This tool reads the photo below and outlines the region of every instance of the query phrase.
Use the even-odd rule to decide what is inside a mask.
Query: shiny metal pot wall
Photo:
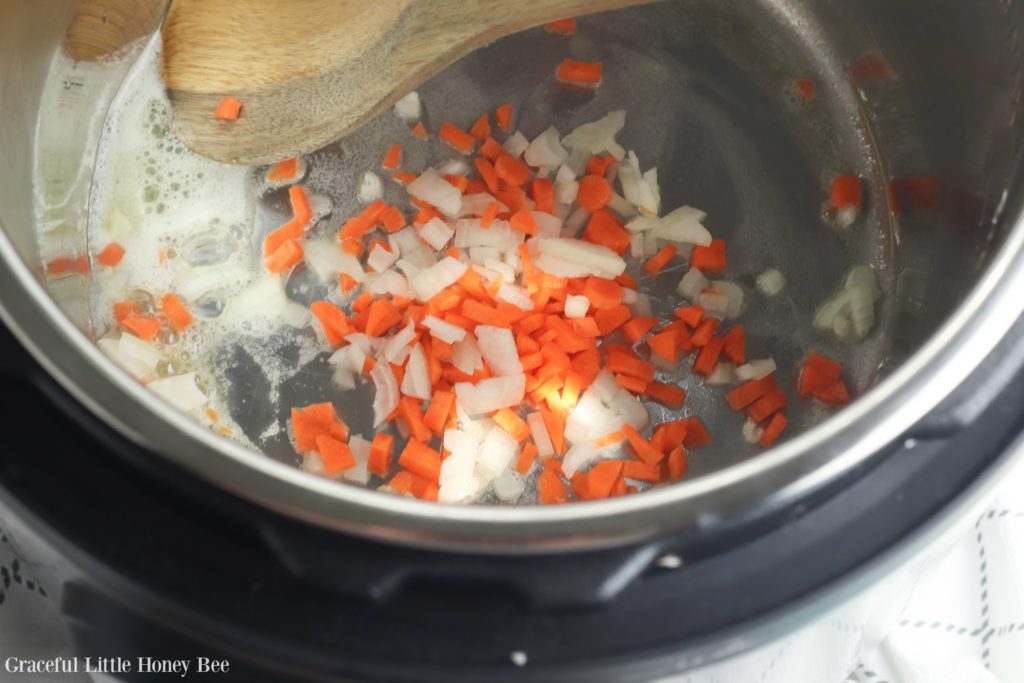
[[[696,525],[711,525],[790,500],[867,461],[921,418],[982,360],[1023,310],[1024,263],[1017,162],[1020,151],[1020,11],[1013,1],[859,3],[681,0],[593,19],[593,32],[636,77],[602,89],[602,94],[637,111],[643,136],[630,143],[687,191],[665,202],[701,201],[748,263],[781,267],[789,276],[796,312],[807,317],[849,264],[871,262],[879,268],[888,291],[877,334],[844,357],[860,389],[879,383],[853,406],[819,425],[807,416],[807,431],[763,456],[722,458],[684,483],[638,496],[584,505],[544,508],[440,507],[318,480],[219,437],[169,409],[110,364],[71,319],[88,292],[43,281],[34,236],[32,169],[54,141],[37,139],[41,94],[55,50],[86,62],[156,30],[164,1],[49,2],[45,13],[25,0],[7,0],[0,9],[0,156],[6,161],[0,197],[0,313],[44,366],[84,403],[131,439],[224,488],[295,516],[353,532],[414,542],[522,549],[608,544]],[[831,177],[855,172],[867,180],[868,204],[863,228],[841,243],[816,215]],[[83,117],[67,121],[63,145],[78,145],[86,161],[101,121],[85,114],[102,110],[114,92],[71,77],[64,85]],[[499,61],[504,52],[529,50],[535,37],[526,33],[488,47],[479,59]],[[84,217],[88,194],[69,182],[63,215]],[[800,104],[791,94],[793,79],[806,77],[819,85],[812,105]],[[481,80],[472,57],[430,87],[446,88],[445,79]],[[764,327],[785,340],[795,322],[768,321]],[[88,160],[71,175],[90,175]]]

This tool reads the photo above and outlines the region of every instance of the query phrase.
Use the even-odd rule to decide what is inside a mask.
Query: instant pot
[[[558,507],[441,506],[336,484],[246,449],[172,410],[110,362],[90,340],[87,277],[46,275],[36,238],[40,223],[33,169],[57,146],[80,148],[79,165],[64,169],[62,225],[72,245],[87,211],[90,150],[116,87],[91,85],[89,70],[157,30],[166,3],[150,1],[5,1],[0,9],[0,149],[5,162],[0,187],[0,401],[4,438],[0,453],[0,495],[4,509],[63,557],[50,576],[78,652],[87,656],[227,659],[234,680],[648,681],[737,654],[783,636],[855,595],[963,525],[1024,447],[1024,227],[1022,223],[1021,8],[1014,0],[678,1],[588,19],[599,32],[636,21],[638,49],[707,114],[725,117],[753,142],[744,150],[711,134],[680,137],[694,154],[722,152],[715,184],[737,203],[736,222],[767,231],[771,207],[742,205],[744,183],[764,183],[805,197],[806,186],[842,173],[837,161],[852,148],[869,191],[869,221],[885,238],[847,246],[856,251],[880,249],[889,269],[884,329],[872,343],[878,362],[858,372],[859,397],[851,406],[762,454],[708,464],[685,481],[636,496]],[[63,82],[68,110],[57,141],[44,137],[44,87],[58,51],[81,66]],[[814,270],[818,207],[811,205],[807,222],[787,227],[792,281],[802,265]],[[817,81],[822,104],[804,119],[788,88],[793,78]],[[659,134],[675,125],[668,110]]]

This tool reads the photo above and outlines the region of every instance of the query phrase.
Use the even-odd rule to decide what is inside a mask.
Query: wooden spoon
[[[265,164],[311,152],[349,133],[450,64],[480,46],[511,33],[557,19],[646,3],[653,0],[288,0],[173,0],[163,27],[162,72],[174,110],[178,134],[189,147],[203,155],[226,163]],[[234,122],[217,121],[212,114],[223,96],[235,97],[243,103],[242,116]]]

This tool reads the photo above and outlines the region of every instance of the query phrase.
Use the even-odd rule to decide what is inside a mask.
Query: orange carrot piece
[[[724,240],[713,240],[709,246],[695,246],[691,253],[690,266],[696,268],[706,273],[720,273],[725,271],[726,267],[726,246]]]
[[[750,418],[756,422],[761,422],[787,406],[787,399],[784,393],[781,389],[775,389],[762,396],[747,408],[747,413]]]
[[[548,470],[541,473],[538,483],[539,496],[542,504],[558,504],[566,502],[568,498],[568,493],[565,485],[559,475],[552,471]]]
[[[348,293],[355,289],[359,283],[352,277],[342,272],[339,276],[339,282],[340,288],[343,293]]]
[[[550,33],[557,34],[566,36],[570,36],[574,34],[576,29],[576,20],[573,18],[568,18],[545,23],[545,29]]]
[[[271,182],[278,182],[290,180],[296,178],[299,173],[299,158],[292,158],[275,164],[268,170],[265,176],[266,181]]]
[[[670,479],[676,481],[682,478],[688,470],[688,464],[685,449],[681,446],[672,450],[668,457],[667,466]]]
[[[647,390],[648,382],[642,379],[621,374],[614,375],[616,383],[620,386],[637,395],[642,394]]]
[[[641,461],[627,461],[623,463],[622,472],[622,476],[628,478],[643,481],[655,483],[661,480],[661,467]]]
[[[828,386],[815,390],[814,397],[827,404],[834,405],[843,405],[849,403],[851,399],[847,388],[845,384],[842,380],[838,380]]]
[[[686,391],[679,387],[652,381],[646,386],[646,393],[655,401],[669,408],[677,410],[681,408],[686,396]]]
[[[304,229],[311,220],[313,215],[306,192],[302,187],[297,185],[289,188],[289,199],[294,218],[301,224]]]
[[[431,437],[431,431],[425,423],[420,400],[407,396],[403,396],[399,402],[399,410],[401,414],[405,419],[412,433],[414,438],[427,443]],[[401,386],[401,376],[404,372],[404,368],[401,372],[396,372],[396,381]]]
[[[538,447],[531,442],[525,445],[522,449],[519,455],[516,466],[516,471],[520,474],[527,475],[538,455]]]
[[[346,314],[338,307],[326,301],[318,301],[311,305],[310,310],[319,322],[329,344],[336,348],[342,345],[345,337],[350,331]]]
[[[606,310],[599,310],[595,312],[594,318],[602,335],[607,336],[627,322],[632,316],[628,307],[621,305],[614,308]]]
[[[686,448],[697,448],[711,443],[711,438],[709,433],[701,421],[696,417],[686,418],[686,428],[684,444]]]
[[[443,141],[456,150],[463,153],[471,153],[475,147],[476,141],[474,136],[461,129],[449,122],[444,122],[441,126],[438,136]]]
[[[139,338],[150,341],[156,338],[159,334],[161,330],[161,324],[159,320],[153,316],[149,315],[133,315],[123,318],[120,322],[121,326]]]
[[[407,221],[405,217],[398,208],[394,206],[389,206],[381,216],[380,220],[382,228],[388,233],[394,233],[402,229],[407,225]]]
[[[368,469],[371,473],[381,477],[386,477],[391,468],[391,459],[394,443],[394,436],[383,432],[377,432],[372,441],[370,453],[368,461]]]
[[[495,423],[507,433],[511,437],[518,442],[524,442],[530,435],[531,431],[529,425],[513,411],[508,408],[504,408],[494,413],[491,417]]]
[[[113,304],[113,310],[115,321],[119,323],[126,318],[139,313],[141,308],[139,306],[135,301],[127,301],[117,302]]]
[[[529,167],[521,160],[514,158],[511,155],[505,154],[498,157],[494,165],[495,171],[499,178],[504,181],[510,186],[519,187],[526,183],[530,178],[531,173]]]
[[[439,479],[442,460],[439,453],[413,437],[403,450],[399,458],[399,466],[431,482],[436,484]]]
[[[463,304],[462,311],[462,315],[471,321],[479,324],[490,325],[498,327],[510,327],[508,321],[493,307],[481,302],[471,299],[467,299]]]
[[[86,275],[90,273],[90,261],[87,255],[76,257],[66,257],[53,259],[46,264],[46,270],[48,275],[57,276],[73,273],[81,275]]]
[[[419,121],[411,130],[412,135],[422,139],[427,139],[428,135],[425,127],[422,121]]]
[[[606,206],[611,199],[613,194],[611,185],[604,177],[593,175],[587,175],[580,179],[577,195],[577,201],[582,208],[592,213]]]
[[[588,277],[584,285],[583,293],[590,301],[591,306],[598,310],[614,309],[622,303],[623,293],[623,287],[613,280],[595,277]]]
[[[303,250],[296,240],[292,239],[288,239],[265,259],[265,266],[268,272],[275,274],[281,273],[291,268],[299,263],[303,257]]]
[[[787,424],[787,418],[783,413],[779,412],[774,415],[765,428],[759,441],[759,444],[764,447],[769,447],[776,441],[778,437],[785,428]]]
[[[695,360],[693,365],[695,373],[705,376],[709,375],[713,370],[718,361],[724,346],[724,338],[720,337],[715,337],[702,347]]]
[[[374,337],[378,337],[386,333],[393,327],[402,322],[402,316],[394,306],[386,299],[375,299],[369,308],[369,315],[365,332],[369,336]]]
[[[587,166],[587,174],[601,177],[605,176],[609,167],[617,161],[611,154],[605,154],[603,155],[597,155],[591,158]]]
[[[710,342],[718,328],[721,322],[716,318],[707,318],[701,322],[691,337],[691,342],[694,347],[702,348]]]
[[[642,317],[640,318],[634,318],[625,323],[621,329],[626,336],[632,343],[636,343],[648,333],[658,323],[659,319],[654,317]]]
[[[647,463],[657,465],[666,455],[655,448],[634,428],[631,425],[627,424],[622,428],[630,444],[640,459]]]
[[[193,322],[193,317],[187,308],[182,302],[178,296],[172,293],[168,293],[163,296],[161,301],[163,312],[168,321],[169,325],[176,331],[180,332],[190,327]]]
[[[97,260],[102,266],[110,268],[116,267],[122,260],[125,253],[124,248],[116,242],[112,242],[105,247],[97,256]]]
[[[798,386],[798,394],[804,397],[809,396],[820,390],[824,389],[839,380],[842,366],[838,363],[812,351],[802,363]]]
[[[215,119],[223,121],[234,121],[239,118],[242,108],[242,103],[237,99],[229,97],[223,97],[216,108],[214,114]]]
[[[356,462],[348,444],[326,435],[321,435],[316,438],[317,448],[324,466],[324,473],[330,475],[355,467]]]
[[[481,178],[486,184],[491,193],[499,192],[501,181],[496,172],[494,167],[490,161],[484,157],[478,157],[474,163]]]
[[[831,192],[831,203],[832,207],[838,209],[840,208],[851,207],[859,208],[862,204],[862,183],[860,178],[856,176],[840,176],[833,180]]]
[[[554,211],[554,186],[553,181],[549,178],[538,178],[533,180],[530,186],[531,196],[535,204],[535,209],[540,212],[551,213]]]
[[[540,410],[542,418],[556,454],[560,455],[565,452],[565,423],[563,418],[545,406],[540,406]]]
[[[406,171],[396,171],[392,173],[392,179],[404,185],[408,185],[417,179],[417,174]]]
[[[702,307],[698,306],[686,306],[676,310],[673,314],[687,325],[692,328],[698,327],[703,319],[704,311]]]
[[[530,235],[536,235],[538,232],[538,227],[535,219],[529,210],[524,208],[513,215],[509,222],[510,227],[514,230]]]
[[[725,398],[728,403],[733,410],[742,410],[747,407],[766,394],[774,390],[778,389],[778,384],[773,374],[759,379],[748,382],[726,393]]]
[[[794,84],[797,90],[802,96],[805,101],[808,102],[813,99],[816,89],[815,82],[807,79],[795,79]]]
[[[470,129],[470,135],[478,139],[483,140],[489,137],[491,131],[489,117],[488,113],[485,113],[481,115]]]
[[[605,460],[594,465],[587,474],[587,481],[586,490],[589,498],[593,499],[609,497],[615,485],[623,470],[623,462],[618,460]]]
[[[481,218],[481,228],[488,228],[492,225],[493,221],[498,215],[500,211],[500,204],[496,201],[494,201],[489,204]]]
[[[647,341],[648,346],[652,351],[671,363],[677,363],[680,351],[679,336],[678,331],[672,330],[667,330],[651,336]]]
[[[625,432],[621,429],[607,434],[595,440],[593,444],[595,448],[601,448],[625,441],[627,437]]]
[[[492,137],[488,137],[481,146],[480,150],[480,154],[485,158],[492,162],[494,161],[505,152],[504,147]]]
[[[608,209],[600,209],[591,216],[582,236],[583,240],[609,248],[621,255],[629,249],[630,243],[630,236],[621,223]]]
[[[652,277],[656,276],[675,256],[678,250],[674,244],[667,244],[644,264],[643,269]]]
[[[383,159],[381,164],[384,169],[393,170],[397,169],[401,166],[402,155],[401,148],[399,144],[396,143],[391,146]]]
[[[507,133],[511,130],[512,108],[511,104],[507,104],[507,103],[499,106],[495,111],[495,117],[499,128],[503,133]]]
[[[601,83],[603,66],[601,62],[584,62],[566,58],[561,63],[556,72],[556,79],[561,82],[589,87],[595,87]]]
[[[646,383],[653,381],[656,367],[652,364],[641,359],[634,354],[613,350],[608,353],[607,369],[611,372],[617,374],[622,374],[641,379]]]

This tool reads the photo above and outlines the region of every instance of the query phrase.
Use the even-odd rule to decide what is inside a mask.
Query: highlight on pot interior
[[[0,306],[4,420],[13,441],[0,457],[0,531],[9,527],[16,566],[33,571],[31,596],[53,614],[51,631],[0,643],[27,662],[39,649],[81,659],[67,680],[145,680],[139,657],[195,662],[197,657],[233,663],[216,674],[248,681],[304,680],[771,681],[931,680],[868,659],[913,612],[912,591],[977,521],[1017,462],[1024,414],[1024,230],[1021,221],[1021,9],[1014,0],[825,2],[817,0],[523,0],[497,5],[471,0],[236,0],[4,0],[0,23]],[[1001,626],[987,621],[976,629],[979,671],[1000,682],[1024,673],[981,651]],[[84,667],[88,656],[124,658],[130,669]],[[1020,530],[1005,537],[1007,558],[1024,546]],[[958,577],[948,591],[976,591],[978,579]],[[853,626],[808,641],[836,621]]]

